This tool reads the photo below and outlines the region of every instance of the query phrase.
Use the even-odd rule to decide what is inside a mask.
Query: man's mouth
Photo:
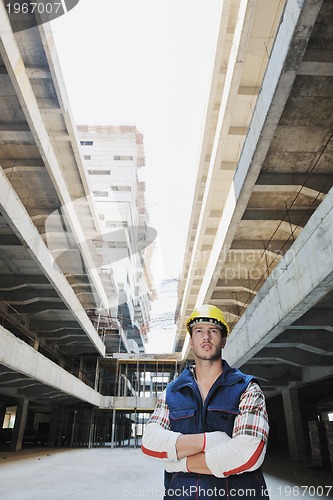
[[[210,343],[204,343],[200,346],[203,348],[212,348],[212,344]]]

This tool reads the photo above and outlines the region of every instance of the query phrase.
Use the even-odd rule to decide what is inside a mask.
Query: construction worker
[[[193,311],[187,322],[187,329],[190,336],[189,342],[192,348],[195,363],[186,367],[179,377],[170,383],[161,395],[145,429],[142,441],[142,450],[145,455],[161,460],[165,468],[164,491],[164,499],[178,498],[183,499],[204,497],[241,499],[245,497],[258,498],[269,497],[265,482],[260,468],[265,456],[269,429],[264,395],[255,378],[229,366],[222,358],[222,350],[226,344],[229,328],[221,310],[211,305],[202,305]]]

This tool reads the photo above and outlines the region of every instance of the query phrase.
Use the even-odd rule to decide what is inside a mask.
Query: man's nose
[[[209,330],[205,330],[207,331],[204,331],[204,339],[206,339],[210,340],[211,336],[211,335]]]

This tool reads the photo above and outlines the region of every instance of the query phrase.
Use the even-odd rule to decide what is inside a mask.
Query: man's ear
[[[189,339],[189,343],[192,348],[193,346],[192,337],[190,334]]]
[[[225,347],[227,339],[227,336],[224,336],[222,339],[222,349]]]

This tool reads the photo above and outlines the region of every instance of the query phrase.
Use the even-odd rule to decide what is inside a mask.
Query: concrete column
[[[26,423],[28,409],[29,399],[25,398],[21,400],[17,406],[15,421],[12,440],[11,445],[11,451],[19,451],[22,447],[23,435]]]
[[[80,357],[79,369],[78,378],[81,380],[85,379],[84,378],[84,362],[82,354]]]
[[[96,363],[95,378],[95,382],[94,387],[95,391],[98,391],[99,381],[100,371],[99,362],[99,358],[97,358]]]
[[[99,369],[98,382],[98,386],[97,391],[103,394],[105,394],[104,381],[104,367],[103,369]],[[109,396],[111,389],[111,387],[109,387],[107,395],[108,394]]]
[[[95,414],[94,413],[94,408],[91,408],[90,420],[89,431],[88,448],[92,448],[95,444],[96,446],[96,434],[95,436],[96,425],[94,421]]]
[[[6,412],[6,406],[0,406],[0,429],[2,428]]]
[[[74,410],[72,425],[71,437],[70,441],[70,445],[71,449],[74,445],[74,441],[76,444],[76,437],[75,439],[76,429],[76,422],[78,410]]]
[[[306,453],[302,420],[299,403],[297,388],[292,388],[284,387],[282,390],[282,394],[285,417],[287,430],[290,458],[295,461],[300,461],[306,459]]]
[[[114,406],[113,410],[112,421],[111,442],[111,448],[113,448],[115,447],[116,431],[116,424],[115,426],[116,420],[116,411]]]
[[[50,447],[54,447],[56,444],[57,439],[58,435],[58,430],[59,412],[57,407],[52,407],[51,417],[49,430],[48,437],[48,441],[47,445]],[[60,443],[57,443],[58,446],[60,446]]]

